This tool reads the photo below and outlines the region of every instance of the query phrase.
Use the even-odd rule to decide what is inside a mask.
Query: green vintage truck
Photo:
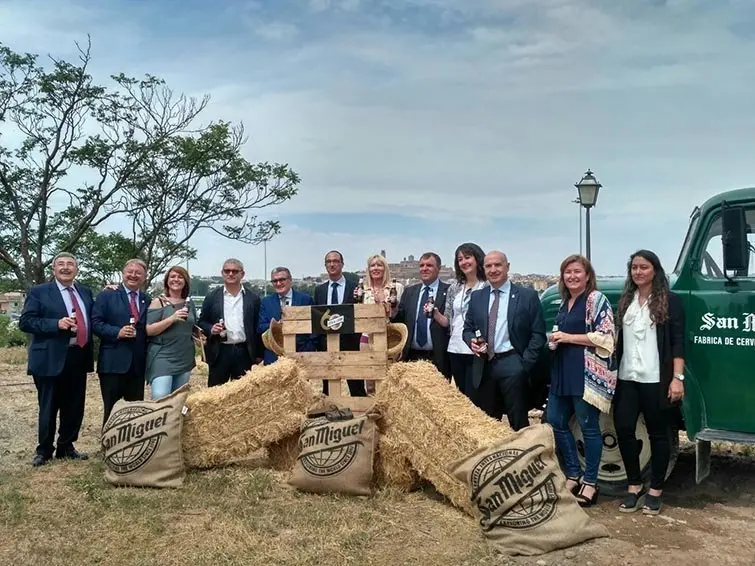
[[[755,443],[755,230],[755,187],[719,193],[692,211],[688,230],[673,271],[667,266],[672,290],[682,299],[686,313],[685,395],[681,408],[677,411],[672,438],[672,454],[668,474],[674,469],[679,445],[679,430],[684,430],[696,447],[696,482],[700,482],[709,476],[711,441],[729,441],[739,443]],[[604,443],[599,479],[603,492],[616,494],[626,488],[626,476],[620,455],[611,416],[603,415],[601,421]],[[561,301],[557,288],[553,285],[540,296],[547,327],[552,328]],[[599,278],[598,287],[609,298],[615,309],[624,283],[624,278]],[[637,432],[638,441],[642,442],[641,461],[644,470],[649,473],[650,446],[644,424],[641,417]],[[583,450],[579,428],[573,424],[572,429],[576,436],[581,458]]]

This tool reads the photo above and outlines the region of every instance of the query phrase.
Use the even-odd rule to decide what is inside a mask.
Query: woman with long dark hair
[[[550,392],[547,407],[547,421],[553,427],[557,450],[561,456],[567,477],[567,487],[575,496],[580,506],[588,507],[596,503],[598,498],[597,479],[603,444],[600,426],[600,413],[610,411],[615,381],[611,360],[614,348],[614,321],[610,301],[596,289],[596,274],[589,260],[579,255],[570,255],[561,264],[558,286],[563,300],[548,345],[553,351]],[[584,476],[579,462],[576,441],[569,427],[570,418],[575,415],[584,440],[585,465]]]
[[[627,267],[627,280],[618,304],[617,322],[618,332],[617,355],[619,362],[618,380],[614,404],[614,421],[620,450],[628,478],[628,493],[619,507],[622,512],[638,511],[644,500],[643,514],[659,514],[662,504],[662,493],[670,456],[670,408],[684,397],[684,310],[680,299],[671,292],[665,272],[657,255],[650,250],[640,250],[631,255]],[[640,470],[638,442],[634,433],[640,412],[644,417],[650,442],[651,462],[651,476],[650,489],[646,492]]]
[[[469,396],[471,387],[466,386],[471,379],[472,368],[475,357],[462,338],[465,317],[470,297],[472,292],[481,288],[486,284],[484,269],[484,252],[476,243],[465,243],[458,246],[454,255],[454,264],[456,279],[447,290],[445,315],[438,313],[439,323],[449,330],[449,344],[447,349],[451,368],[451,373],[459,390]]]

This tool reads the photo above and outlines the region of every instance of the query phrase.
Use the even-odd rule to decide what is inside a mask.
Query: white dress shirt
[[[293,303],[293,289],[291,289],[284,295],[280,295],[278,296],[281,307],[281,311],[286,306],[291,306]]]
[[[513,349],[510,339],[507,320],[509,301],[511,297],[511,281],[507,279],[505,283],[499,288],[500,292],[498,311],[495,330],[495,336],[494,353],[497,354],[505,353]],[[495,296],[494,289],[491,285],[489,300],[489,312],[492,307]]]
[[[426,286],[430,287],[429,296],[434,298],[437,297],[439,284],[439,279],[437,278],[429,285],[422,284],[419,289],[417,309],[416,316],[418,320],[423,319],[426,321],[427,329],[427,342],[424,346],[420,346],[417,342],[416,329],[416,325],[415,327],[412,342],[412,348],[418,350],[432,351],[433,348],[432,339],[430,332],[430,325],[433,319],[432,317],[428,318],[425,314],[423,309],[422,296]]]
[[[236,296],[232,295],[224,286],[223,294],[224,308],[224,322],[227,334],[225,343],[234,344],[245,342],[246,339],[244,327],[243,312],[243,296],[245,292],[243,286]]]
[[[77,327],[81,327],[79,321],[83,320],[86,326],[88,321],[86,308],[83,300],[76,288],[74,284],[69,285],[77,299],[81,312],[76,314]],[[68,288],[56,279],[56,283],[66,307],[69,318],[73,312],[74,307]],[[75,333],[69,341],[69,345],[76,345],[77,343]]]
[[[337,291],[338,301],[339,302],[335,304],[343,304],[344,300],[346,280],[343,275],[334,283],[338,283]],[[335,282],[329,279],[327,289],[327,305],[331,305],[334,303],[331,301],[332,289],[332,284]]]
[[[651,319],[648,306],[649,299],[644,305],[640,306],[638,293],[636,293],[624,316],[622,323],[624,353],[620,365],[618,377],[624,380],[642,383],[660,383],[660,363],[657,342],[657,333],[656,328]]]

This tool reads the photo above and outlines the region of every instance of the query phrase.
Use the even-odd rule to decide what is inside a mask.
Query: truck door
[[[707,217],[707,226],[701,227],[702,239],[696,247],[692,271],[693,282],[686,307],[686,323],[688,339],[685,355],[686,365],[691,375],[690,389],[699,387],[699,392],[690,390],[690,394],[696,394],[702,405],[702,429],[751,433],[755,432],[755,252],[755,233],[755,204],[744,210],[750,251],[748,268],[737,273],[729,273],[728,279],[723,272],[722,221],[720,209]]]

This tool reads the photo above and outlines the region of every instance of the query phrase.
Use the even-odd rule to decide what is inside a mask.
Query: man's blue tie
[[[331,304],[336,305],[334,304],[339,304],[338,296],[338,292],[337,287],[338,289],[339,283],[334,281],[331,285],[332,289],[331,296]]]
[[[428,326],[428,321],[423,308],[429,299],[430,287],[425,286],[419,304],[419,311],[417,315],[415,335],[416,335],[418,345],[423,347],[427,344],[428,338],[427,332]]]

